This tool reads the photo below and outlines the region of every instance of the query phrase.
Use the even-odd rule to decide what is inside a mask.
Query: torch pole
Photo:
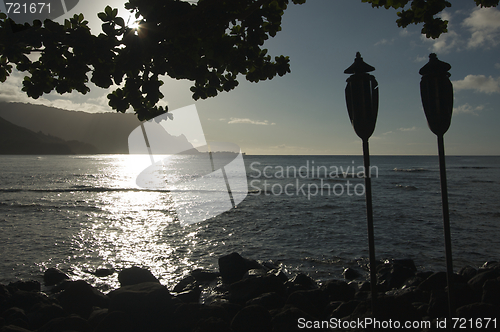
[[[453,265],[452,256],[451,237],[448,202],[447,182],[444,146],[444,135],[437,135],[438,141],[438,148],[440,171],[441,189],[444,233],[445,239],[445,250],[447,270],[448,297],[449,307],[449,323],[451,327],[454,312],[453,293]]]
[[[375,319],[376,315],[377,289],[376,267],[374,234],[373,215],[372,200],[370,167],[369,146],[368,139],[363,140],[363,150],[364,170],[365,190],[366,204],[367,222],[369,245],[370,276],[371,295],[372,309],[372,314]]]

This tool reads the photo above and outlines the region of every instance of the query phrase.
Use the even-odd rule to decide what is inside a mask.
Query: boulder
[[[467,282],[471,279],[477,275],[478,271],[473,267],[469,265],[463,267],[459,270],[458,274],[464,277],[464,278]]]
[[[56,268],[48,268],[44,273],[43,280],[44,278],[44,284],[47,286],[52,286],[57,284],[64,280],[69,278],[65,273],[60,270]]]
[[[122,287],[110,292],[108,295],[110,299],[109,308],[110,312],[115,311],[121,311],[131,316],[140,319],[162,313],[164,310],[173,309],[177,301],[174,301],[170,293],[166,287],[157,282],[144,282],[141,283]]]
[[[315,318],[299,309],[293,307],[291,308],[286,307],[276,313],[272,318],[273,332],[295,332],[304,331],[305,329],[298,324],[303,321],[303,325],[307,321],[313,321]]]
[[[149,282],[155,282],[159,283],[158,279],[152,274],[149,270],[138,267],[130,267],[132,268],[127,268],[121,271],[118,275],[118,279],[122,287],[132,285]]]
[[[51,303],[39,303],[32,307],[27,315],[28,320],[31,327],[37,329],[49,322],[50,320],[67,316],[67,314],[61,306],[57,304]]]
[[[230,327],[229,323],[219,318],[209,317],[211,318],[206,319],[199,323],[199,325],[192,331],[195,332],[233,332]]]
[[[498,279],[489,279],[485,281],[483,285],[482,300],[481,302],[487,303],[495,305],[500,306],[500,278],[496,278]]]
[[[283,307],[284,304],[285,306],[285,298],[281,295],[275,292],[269,292],[271,293],[266,293],[259,296],[246,302],[246,305],[258,305],[263,307],[269,310],[277,309]]]
[[[25,328],[14,325],[7,325],[9,326],[4,326],[4,327],[0,329],[0,332],[31,332],[31,330],[25,329]]]
[[[103,268],[98,268],[100,269],[96,269],[96,270],[93,274],[97,277],[104,277],[112,275],[115,271],[113,269]]]
[[[222,306],[214,305],[204,305],[197,303],[186,303],[177,307],[173,314],[173,324],[177,329],[176,331],[190,331],[201,328],[205,324],[208,319],[219,319],[227,323],[230,323],[230,318],[226,310]]]
[[[197,288],[198,284],[196,280],[192,275],[188,275],[179,281],[174,287],[172,291],[176,293],[179,293],[191,290]]]
[[[27,281],[18,281],[9,283],[8,288],[10,288],[16,290],[39,292],[41,291],[41,286],[39,281],[31,280]]]
[[[268,311],[263,307],[256,305],[253,305],[245,307],[236,314],[231,323],[231,327],[232,331],[237,332],[253,332],[257,331],[262,332],[272,332],[272,318]]]
[[[345,281],[335,280],[330,280],[321,285],[321,290],[329,297],[329,301],[349,301],[353,299],[355,294],[355,289],[348,285]]]
[[[196,269],[192,271],[191,271],[190,275],[199,283],[208,283],[215,280],[220,276],[220,272],[213,272],[201,269]]]
[[[489,318],[496,318],[500,317],[500,308],[491,304],[487,303],[474,303],[458,308],[456,311],[457,316],[461,318],[468,318],[466,319],[475,318],[482,318],[480,319]],[[489,328],[493,327],[491,324]]]
[[[91,332],[91,328],[86,320],[76,315],[72,315],[72,316],[57,318],[50,321],[46,324],[37,330],[37,332],[64,332],[68,331],[75,332]]]
[[[491,279],[495,279],[500,276],[500,271],[498,270],[487,270],[487,271],[480,273],[479,273],[468,281],[468,284],[477,292],[482,293],[483,289],[483,286],[486,281],[487,280]]]
[[[295,307],[309,314],[310,315],[319,319],[322,319],[325,313],[325,309],[329,303],[329,295],[321,289],[316,289],[314,290],[302,290],[294,292],[289,296],[286,303]]]
[[[354,300],[352,300],[348,302],[343,302],[332,311],[329,316],[331,318],[336,318],[338,319],[346,317],[352,314],[358,305],[359,305],[360,301]]]
[[[24,310],[20,308],[15,307],[11,307],[2,313],[1,315],[4,320],[6,325],[13,325],[25,328],[28,328],[28,320]]]
[[[231,284],[240,280],[241,280],[247,271],[253,269],[261,269],[263,268],[257,261],[244,258],[237,253],[234,252],[228,255],[221,256],[218,261],[219,269],[223,282],[227,284]]]
[[[26,311],[30,310],[34,306],[38,304],[50,304],[51,302],[46,294],[39,292],[25,291],[19,290],[12,293],[12,305],[23,309]]]
[[[231,302],[239,304],[243,304],[252,299],[256,298],[256,297],[266,293],[274,292],[280,295],[284,295],[286,290],[285,286],[280,278],[274,275],[267,275],[265,276],[245,279],[234,283],[230,285],[229,290],[229,298]]]
[[[425,291],[429,292],[433,290],[444,290],[447,286],[447,276],[446,272],[435,272],[426,279],[419,284],[418,289],[420,291]],[[452,278],[454,283],[466,283],[465,278],[460,275],[454,273]]]
[[[67,288],[56,297],[64,310],[70,314],[76,314],[88,320],[88,318],[94,307],[99,307],[104,308],[108,306],[109,302],[109,298],[86,282],[87,281],[79,280],[70,284]]]
[[[352,268],[345,268],[342,273],[342,274],[346,280],[350,280],[348,281],[354,280],[362,276],[361,275],[359,272]]]
[[[93,332],[134,332],[133,323],[130,318],[126,313],[118,311],[107,313],[97,325]]]
[[[379,284],[384,286],[388,290],[401,287],[406,280],[410,278],[415,276],[416,268],[413,260],[408,259],[406,260],[395,260],[391,262],[387,262],[381,265],[377,266],[377,279]]]

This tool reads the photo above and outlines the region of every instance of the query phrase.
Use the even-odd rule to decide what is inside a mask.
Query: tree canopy
[[[176,79],[186,79],[193,82],[191,89],[194,100],[217,96],[219,92],[230,91],[236,87],[241,76],[253,83],[290,73],[290,59],[283,55],[271,57],[263,46],[267,39],[276,35],[281,29],[282,16],[290,3],[301,4],[307,0],[200,0],[193,2],[174,0],[130,0],[124,5],[139,21],[138,29],[127,25],[124,19],[118,16],[118,10],[108,6],[97,15],[102,22],[102,33],[93,34],[82,14],[76,15],[60,24],[51,20],[36,20],[31,24],[18,24],[0,12],[0,81],[4,82],[12,72],[13,66],[19,71],[26,73],[22,90],[35,99],[54,90],[61,94],[77,91],[83,94],[89,92],[89,81],[102,88],[117,87],[108,97],[110,107],[121,113],[132,107],[140,120],[150,119],[168,110],[156,104],[163,98],[160,87],[163,83],[161,77],[166,75]],[[444,0],[361,0],[375,7],[403,9],[398,15],[397,25],[401,27],[423,23],[422,33],[434,38],[447,31],[447,22],[435,16],[451,4]],[[497,6],[500,0],[475,0],[477,6]]]

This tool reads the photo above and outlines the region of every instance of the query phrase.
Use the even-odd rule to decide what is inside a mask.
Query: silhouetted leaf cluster
[[[132,107],[140,120],[149,119],[166,112],[166,108],[156,105],[163,97],[160,88],[164,82],[159,77],[167,75],[175,79],[193,80],[192,95],[195,100],[213,97],[224,91],[230,91],[236,87],[241,76],[252,83],[270,79],[290,72],[289,57],[281,55],[273,58],[263,46],[267,39],[276,35],[281,29],[281,20],[290,0],[201,0],[194,3],[176,0],[130,0],[124,5],[139,21],[139,28],[135,29],[127,25],[123,18],[117,16],[118,10],[108,6],[98,16],[102,22],[102,33],[92,34],[82,14],[74,16],[62,24],[49,20],[42,22],[37,20],[30,24],[17,24],[0,12],[0,81],[4,82],[11,73],[14,65],[16,69],[27,74],[23,82],[22,90],[35,99],[54,90],[62,94],[77,91],[85,95],[89,90],[89,80],[100,88],[118,87],[108,95],[110,107],[122,113]],[[422,31],[428,37],[436,38],[442,33],[447,31],[447,21],[434,17],[451,4],[444,0],[361,0],[377,7],[404,9],[398,13],[397,26],[404,27],[410,24],[424,23]],[[474,0],[478,6],[496,6],[500,0]],[[291,0],[294,4],[302,4],[307,0]]]

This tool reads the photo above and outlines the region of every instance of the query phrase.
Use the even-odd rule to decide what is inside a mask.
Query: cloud
[[[424,62],[428,60],[428,56],[417,56],[414,61],[415,62],[419,63],[420,62]]]
[[[262,125],[276,125],[276,123],[271,123],[267,120],[263,121],[260,121],[252,120],[248,118],[231,118],[228,124],[243,124]]]
[[[408,128],[399,128],[398,130],[403,132],[416,131],[417,129],[417,127],[415,126]]]
[[[44,95],[37,99],[29,98],[26,93],[21,90],[23,79],[25,75],[14,70],[13,72],[4,83],[1,84],[0,95],[0,102],[14,102],[41,105],[58,108],[66,110],[82,111],[92,113],[109,112],[113,110],[107,104],[108,101],[106,96],[108,92],[105,92],[102,96],[95,98],[88,98],[85,102],[79,103],[71,100],[83,96],[77,92],[61,95],[54,92]]]
[[[482,111],[484,109],[484,105],[480,105],[476,107],[473,107],[467,103],[458,107],[454,107],[453,109],[453,113],[456,114],[465,114],[480,115],[476,112]]]
[[[440,38],[434,39],[429,39],[424,36],[426,35],[421,35],[422,40],[426,42],[432,42],[431,51],[437,53],[444,54],[449,52],[455,48],[459,48],[461,43],[461,38],[459,34],[449,28],[447,33],[441,34]]]
[[[387,40],[388,39],[383,39],[379,41],[374,44],[374,46],[385,45],[392,45],[394,43],[395,39]]]
[[[482,46],[488,47],[498,45],[500,42],[500,11],[495,8],[477,8],[463,21],[462,25],[470,30],[471,36],[467,44],[467,48],[476,48]]]
[[[453,81],[452,82],[455,90],[463,90],[467,89],[474,90],[477,92],[480,92],[489,94],[496,93],[500,93],[500,78],[494,78],[491,76],[487,77],[484,75],[467,75],[463,80]]]
[[[496,69],[500,69],[500,63],[495,63],[495,65],[494,65]]]

